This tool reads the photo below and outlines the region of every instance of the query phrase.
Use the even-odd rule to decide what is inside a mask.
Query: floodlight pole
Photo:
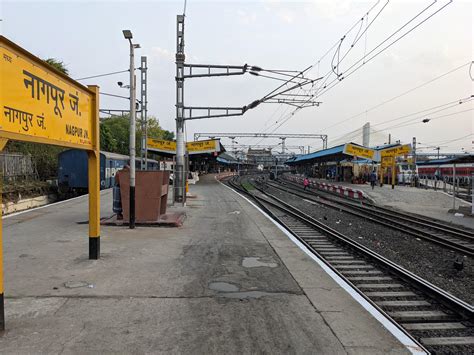
[[[147,71],[147,56],[141,56],[141,65],[140,69],[141,77],[140,83],[141,87],[140,89],[141,93],[141,111],[140,109],[141,117],[141,129],[142,133],[141,148],[141,170],[147,170],[148,166],[147,151],[148,126],[147,117]]]
[[[185,147],[184,126],[185,122],[184,113],[184,63],[185,59],[184,48],[184,15],[177,15],[177,35],[176,60],[176,156],[175,173],[173,185],[174,193],[174,202],[183,204],[184,205],[186,201],[185,186],[185,182],[186,178],[184,166],[185,160]]]
[[[130,127],[129,144],[130,166],[130,193],[129,217],[129,228],[134,230],[135,226],[135,157],[136,153],[135,140],[136,134],[135,130],[136,116],[136,82],[134,60],[134,49],[140,46],[132,43],[132,33],[128,30],[123,31],[125,38],[129,41],[130,47],[130,69],[129,67],[130,75]]]

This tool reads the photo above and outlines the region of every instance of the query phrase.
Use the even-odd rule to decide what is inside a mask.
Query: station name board
[[[189,155],[219,152],[220,148],[219,139],[209,140],[186,142],[186,149]],[[176,141],[161,140],[150,138],[148,138],[147,143],[147,150],[171,154],[176,154]]]
[[[375,150],[367,148],[363,146],[360,146],[348,143],[344,145],[344,148],[343,153],[345,154],[354,156],[367,159],[374,160],[375,158]]]
[[[404,144],[406,145],[402,145],[391,148],[385,149],[380,151],[381,156],[382,160],[385,157],[395,157],[405,155],[411,153],[411,145],[409,144]]]
[[[92,149],[93,142],[92,131],[92,102],[95,95],[87,88],[64,75],[60,74],[40,59],[23,50],[0,35],[0,77],[2,81],[0,88],[0,104],[1,112],[0,135],[14,139],[68,146],[84,149]]]

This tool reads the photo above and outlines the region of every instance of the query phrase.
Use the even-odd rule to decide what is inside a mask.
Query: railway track
[[[284,184],[273,182],[266,182],[269,186],[335,209],[338,209],[400,231],[418,238],[425,239],[454,251],[465,255],[474,256],[474,235],[471,231],[465,230],[426,218],[421,217],[370,204],[364,204],[359,202],[345,201],[340,198],[333,198],[330,194],[308,190],[304,191],[300,186],[285,180]]]
[[[271,195],[252,182],[258,193],[250,193],[241,187],[238,179],[234,178],[227,182],[233,188],[249,196],[279,223],[305,245],[308,250],[315,254],[344,279],[360,294],[370,302],[394,324],[420,344],[421,348],[437,354],[462,353],[471,353],[474,345],[474,307],[459,299],[346,236],[334,230],[275,196]],[[245,185],[250,186],[248,181]]]

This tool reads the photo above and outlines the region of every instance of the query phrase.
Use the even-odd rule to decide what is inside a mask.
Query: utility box
[[[150,223],[157,222],[162,215],[166,214],[169,180],[170,171],[136,171],[135,188],[135,218],[137,223]],[[117,172],[120,187],[123,221],[129,223],[130,201],[130,171],[127,169]]]

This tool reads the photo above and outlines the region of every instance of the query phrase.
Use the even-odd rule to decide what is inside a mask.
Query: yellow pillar
[[[95,92],[95,97],[93,101],[91,110],[93,146],[93,150],[88,152],[88,176],[89,198],[89,259],[100,259],[100,147],[99,108],[99,90],[98,86],[89,86],[89,89]]]
[[[2,198],[3,186],[3,174],[0,174],[0,331],[5,330],[5,323],[4,300],[4,280],[3,273],[4,275],[3,266],[3,228],[2,224],[3,216],[3,212],[1,209]],[[3,150],[8,140],[4,138],[0,138],[0,151]]]
[[[5,323],[4,300],[4,294],[3,263],[3,232],[2,221],[3,217],[2,215],[3,211],[0,209],[0,331],[5,330]],[[0,208],[1,208],[2,197],[3,187],[3,175],[0,175]]]
[[[382,164],[381,162],[380,169],[380,186],[383,186],[383,179],[384,169]]]
[[[396,172],[396,160],[394,156],[392,159],[392,188],[393,190],[395,186]]]

